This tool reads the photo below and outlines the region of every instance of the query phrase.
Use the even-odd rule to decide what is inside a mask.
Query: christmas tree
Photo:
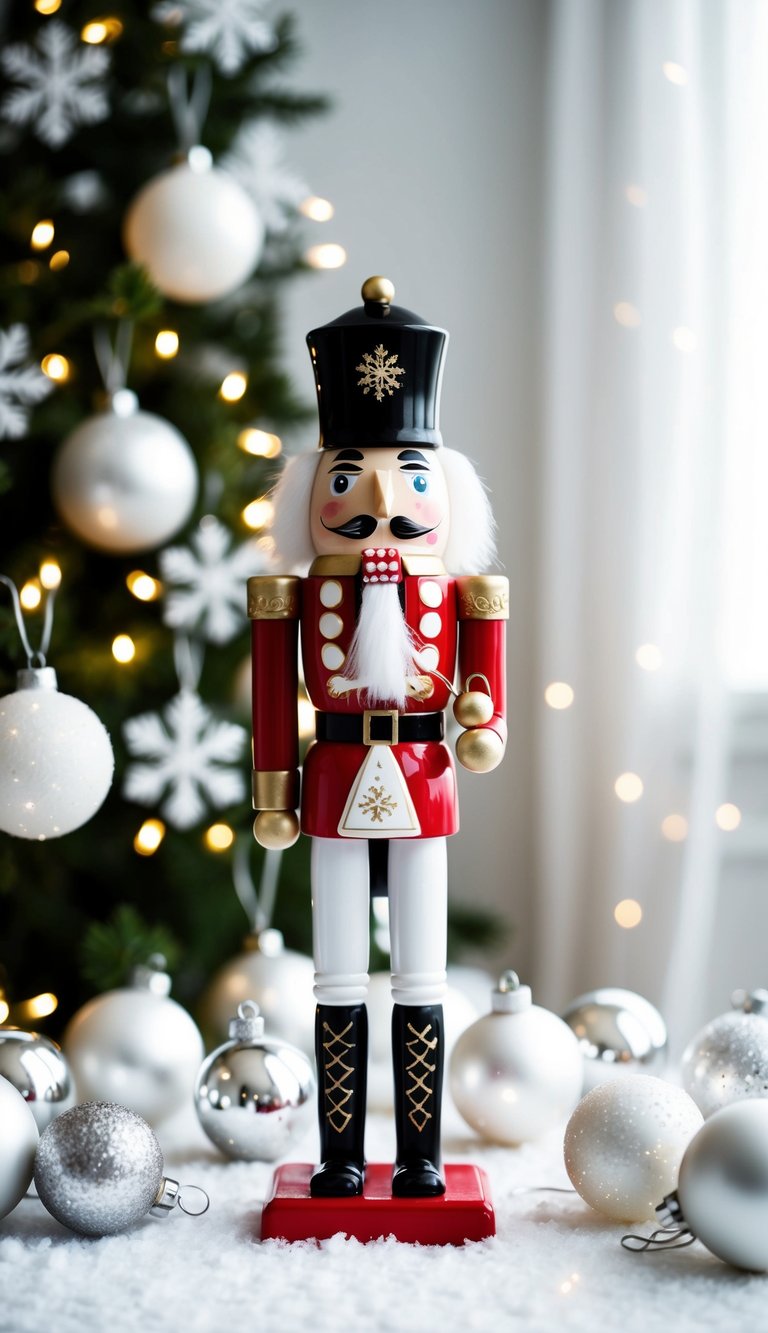
[[[217,965],[237,950],[247,924],[232,881],[259,883],[263,866],[250,832],[246,577],[264,567],[270,491],[284,436],[311,415],[279,368],[279,310],[282,285],[305,266],[306,226],[300,210],[310,191],[289,167],[286,129],[323,109],[324,99],[290,92],[283,75],[297,52],[293,21],[267,13],[262,1],[119,4],[108,18],[91,4],[38,0],[10,17],[2,58],[0,142],[6,184],[1,205],[3,316],[0,344],[0,484],[3,494],[2,571],[20,587],[31,646],[38,650],[47,599],[60,579],[49,660],[62,692],[86,702],[111,733],[116,763],[114,783],[95,817],[63,838],[0,836],[0,980],[11,999],[53,991],[64,1018],[95,989],[123,983],[131,964],[158,950],[169,956],[178,997],[192,1001]],[[309,947],[306,854],[302,842],[283,859],[276,920],[296,948]],[[25,660],[8,595],[0,613],[1,694],[8,695]]]

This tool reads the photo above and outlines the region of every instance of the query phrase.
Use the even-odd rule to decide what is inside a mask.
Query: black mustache
[[[337,527],[332,527],[321,520],[326,530],[352,540],[364,539],[372,535],[379,525],[379,520],[370,515],[361,514],[355,516]],[[424,526],[405,516],[395,516],[390,521],[389,526],[393,536],[399,539],[413,539],[424,535],[435,529]]]

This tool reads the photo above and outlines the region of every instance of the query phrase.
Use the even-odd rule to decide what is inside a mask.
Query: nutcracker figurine
[[[273,532],[278,557],[296,574],[254,576],[248,582],[249,615],[253,623],[254,835],[268,849],[290,846],[301,831],[310,836],[321,1162],[310,1178],[312,1197],[355,1196],[363,1191],[367,1036],[366,1000],[371,886],[387,886],[390,914],[393,1010],[392,1031],[397,1151],[392,1177],[393,1198],[440,1196],[445,1189],[440,1150],[440,1110],[444,1052],[442,1000],[446,979],[446,837],[458,831],[455,768],[442,734],[457,665],[463,686],[453,709],[464,730],[456,744],[459,761],[474,772],[490,771],[501,761],[505,746],[504,630],[508,611],[507,579],[475,572],[494,556],[493,520],[484,488],[466,457],[443,446],[437,420],[446,332],[393,303],[394,289],[388,280],[374,276],[362,287],[363,305],[308,334],[320,414],[320,449],[290,460],[275,491]],[[299,801],[297,702],[297,641],[299,633],[306,686],[316,712],[316,739],[306,755]]]

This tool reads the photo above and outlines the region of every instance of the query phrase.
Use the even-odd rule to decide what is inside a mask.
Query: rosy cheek
[[[438,538],[438,534],[433,531],[426,535],[426,543],[430,545],[436,545]]]
[[[333,500],[324,505],[321,510],[321,519],[326,520],[335,518],[343,507],[341,501]]]

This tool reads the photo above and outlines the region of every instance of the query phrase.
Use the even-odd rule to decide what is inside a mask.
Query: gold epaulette
[[[509,616],[509,587],[507,577],[498,575],[471,575],[457,578],[459,620],[478,619],[507,620]]]
[[[300,614],[300,587],[301,581],[298,577],[283,575],[257,575],[247,579],[247,612],[250,619],[259,620],[298,619]]]

